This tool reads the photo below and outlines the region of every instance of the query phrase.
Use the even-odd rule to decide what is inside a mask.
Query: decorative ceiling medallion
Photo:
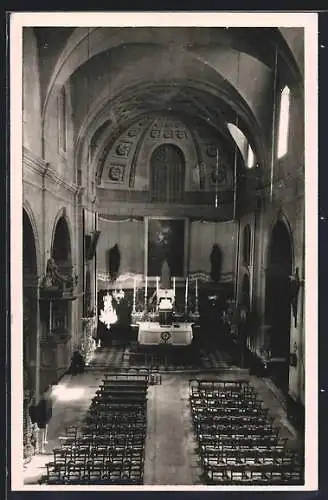
[[[115,182],[122,183],[124,180],[125,166],[121,165],[110,165],[108,171],[108,177],[111,182]]]
[[[208,144],[206,147],[206,152],[207,156],[212,157],[210,158],[216,157],[217,151],[217,145],[215,144]]]
[[[214,186],[217,183],[221,183],[225,181],[226,179],[226,171],[223,167],[219,167],[216,171],[216,169],[214,166],[213,169],[211,173],[211,182]]]
[[[185,130],[177,130],[176,133],[177,138],[180,139],[184,139],[188,136],[187,135]]]
[[[128,157],[129,154],[131,149],[131,143],[127,142],[121,142],[116,146],[115,151],[116,155],[123,157]]]
[[[136,130],[138,129],[132,128],[134,129],[130,129],[128,132],[128,136],[132,138],[137,136],[138,131]]]
[[[164,130],[164,138],[167,139],[172,139],[173,137],[173,130],[171,129],[168,129]]]
[[[150,133],[151,138],[155,139],[159,139],[160,137],[160,133],[162,132],[158,129],[152,129]]]
[[[167,331],[166,332],[162,332],[161,335],[161,339],[163,343],[167,343],[170,338],[171,338],[171,333]]]

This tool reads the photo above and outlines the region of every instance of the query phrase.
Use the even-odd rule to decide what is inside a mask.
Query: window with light
[[[252,148],[249,144],[248,148],[247,157],[247,166],[249,169],[254,167],[255,163],[255,156]]]
[[[287,153],[288,149],[288,134],[289,130],[290,98],[290,90],[286,85],[281,93],[280,106],[279,120],[278,139],[278,144],[277,153],[278,159],[282,157]]]

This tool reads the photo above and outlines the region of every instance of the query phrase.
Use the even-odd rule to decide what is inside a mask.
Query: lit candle
[[[196,300],[198,299],[198,279],[196,278],[195,292]]]

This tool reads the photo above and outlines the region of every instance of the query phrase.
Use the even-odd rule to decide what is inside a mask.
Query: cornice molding
[[[40,176],[44,181],[48,181],[61,187],[66,191],[74,195],[79,192],[80,188],[77,184],[68,182],[59,175],[51,164],[46,162],[27,148],[23,146],[23,162],[24,168],[28,168],[31,172]]]
[[[32,151],[24,146],[23,149],[23,162],[24,168],[26,167],[34,173],[38,174],[41,176],[43,176],[47,170],[49,165],[41,158],[33,153]]]
[[[61,187],[66,191],[72,194],[74,194],[78,192],[79,186],[74,183],[69,183],[64,179],[60,176],[57,173],[54,168],[50,165],[48,170],[45,173],[45,179]]]

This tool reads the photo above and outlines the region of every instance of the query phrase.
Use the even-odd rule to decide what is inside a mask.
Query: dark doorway
[[[35,240],[32,225],[28,215],[23,208],[23,355],[24,377],[24,389],[33,392],[35,389],[35,375],[37,327],[37,261]]]
[[[151,202],[163,202],[168,203],[179,202],[183,200],[184,191],[185,169],[185,161],[182,151],[176,146],[172,144],[163,144],[154,151],[151,158],[151,169],[150,184]]]
[[[23,208],[23,233],[22,237],[23,249],[23,260],[22,264],[23,278],[23,336],[22,340],[23,346],[23,388],[24,392],[23,407],[23,447],[24,460],[29,459],[34,453],[34,449],[31,438],[32,434],[32,425],[29,416],[29,408],[37,391],[36,382],[36,370],[38,369],[37,350],[38,309],[37,304],[38,299],[37,292],[38,283],[37,274],[37,259],[35,239],[34,233],[30,219],[26,211]]]
[[[71,244],[69,231],[67,222],[64,216],[61,216],[56,225],[52,247],[52,256],[58,269],[59,274],[64,277],[72,276]],[[56,328],[57,323],[66,330],[70,331],[71,327],[71,304],[66,301],[60,302],[52,302],[52,309],[53,327]]]
[[[62,216],[58,221],[56,226],[53,243],[52,254],[57,266],[59,271],[69,274],[71,270],[71,248],[69,231],[67,223],[65,217]]]
[[[292,273],[292,247],[288,229],[283,221],[278,221],[274,227],[272,233],[268,256],[268,262],[266,282],[266,306],[265,310],[266,324],[270,326],[270,344],[269,348],[271,353],[272,363],[272,375],[275,382],[284,394],[288,394],[289,378],[290,327],[291,319],[290,288],[290,277]]]

